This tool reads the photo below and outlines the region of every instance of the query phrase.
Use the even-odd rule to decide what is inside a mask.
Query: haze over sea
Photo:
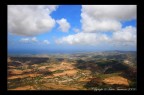
[[[46,50],[22,50],[24,51],[20,50],[10,50],[12,51],[8,51],[8,55],[36,55],[47,54],[45,55],[54,54],[69,54],[82,53],[97,52],[104,52],[105,51],[110,52],[108,51],[112,52],[110,51],[115,52],[116,51],[125,52],[126,51],[127,53],[127,50],[121,50],[123,51],[119,50],[96,50],[98,51],[90,50],[84,50],[86,51],[80,50],[70,50],[72,51],[64,50],[48,50],[50,51]],[[131,52],[136,52],[136,50],[129,50],[130,52],[133,51]]]

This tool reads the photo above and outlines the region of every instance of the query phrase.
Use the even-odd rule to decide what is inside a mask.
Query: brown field
[[[134,69],[137,67],[132,67],[132,66],[129,61],[129,64],[120,64],[120,66],[116,66],[117,62],[115,63],[114,64],[114,68],[118,68],[118,72],[117,69],[112,69],[112,66],[109,66],[109,63],[103,63],[99,64],[94,61],[86,62],[88,61],[71,61],[67,60],[57,61],[52,60],[52,62],[46,62],[48,61],[39,64],[35,64],[35,62],[25,60],[27,61],[25,62],[17,61],[18,59],[16,61],[12,60],[14,59],[8,58],[8,90],[92,90],[92,88],[106,88],[111,87],[115,89],[120,87],[123,88],[127,88],[135,86],[134,82],[136,70]],[[108,64],[108,66],[102,66],[106,64]],[[123,65],[122,69],[119,67]],[[110,70],[114,71],[116,72],[110,72]],[[127,66],[130,64],[130,67]],[[99,61],[97,62],[101,62],[103,61]],[[34,60],[37,58],[33,59]],[[106,61],[105,59],[104,62]]]

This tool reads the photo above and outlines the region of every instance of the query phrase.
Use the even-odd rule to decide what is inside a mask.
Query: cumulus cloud
[[[44,40],[43,43],[45,44],[49,44],[51,43],[47,40]]]
[[[91,33],[85,33],[82,32],[72,35],[67,36],[60,39],[56,40],[56,43],[60,44],[65,43],[73,45],[77,44],[86,45],[94,45],[102,43],[100,42],[105,42],[109,41],[109,37],[104,34],[99,34],[101,33],[97,34],[99,33],[95,34]]]
[[[58,6],[54,5],[8,5],[8,32],[10,32],[17,35],[28,36],[33,36],[50,31],[55,25],[55,20],[49,15],[54,11],[55,11]]]
[[[83,32],[106,32],[113,31],[111,32],[115,31],[120,30],[122,25],[121,24],[121,23],[115,20],[102,20],[92,19],[88,17],[85,17],[85,20],[82,20],[82,28]]]
[[[70,27],[70,23],[69,25],[68,21],[64,18],[61,19],[56,21],[59,25],[59,29],[63,32],[68,32],[68,31]]]
[[[136,17],[136,5],[82,5],[82,11],[84,14],[88,14],[90,16],[94,18],[101,19],[113,19],[122,20],[126,20],[135,19]]]
[[[119,44],[123,44],[128,45],[128,44],[132,45],[136,45],[136,38],[137,40],[136,36],[137,38],[136,33],[136,28],[131,26],[128,26],[124,28],[120,31],[114,32],[112,38],[112,42],[116,44],[118,43]]]
[[[82,10],[81,16],[82,20],[81,18],[82,28],[83,32],[94,32],[105,31],[103,32],[108,31],[115,31],[120,30],[122,25],[121,25],[120,21],[124,21],[134,19],[136,19],[136,5],[82,5],[82,9],[81,12]]]
[[[112,33],[112,37],[109,36],[104,33],[88,33],[82,32],[72,35],[68,35],[70,36],[63,37],[57,40],[56,41],[57,44],[64,44],[77,45],[75,44],[84,45],[95,45],[95,46],[99,45],[106,44],[110,46],[116,45],[127,46],[125,45],[132,46],[130,45],[136,46],[136,28],[131,26],[128,26],[124,28],[119,31],[114,32]]]

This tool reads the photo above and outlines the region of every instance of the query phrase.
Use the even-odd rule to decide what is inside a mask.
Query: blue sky
[[[14,5],[9,5],[8,8],[8,52],[11,53],[47,53],[52,52],[59,53],[83,51],[90,51],[123,50],[136,50],[136,20],[137,22],[136,15],[136,5],[112,6],[102,6],[94,5],[96,6],[88,5],[83,6],[81,5],[43,5],[38,6],[36,5],[32,6],[26,5],[20,5],[22,6]],[[126,7],[125,11],[121,10]]]

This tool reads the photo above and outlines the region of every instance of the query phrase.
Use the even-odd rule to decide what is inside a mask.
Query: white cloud
[[[17,35],[28,36],[33,36],[50,31],[55,25],[55,20],[49,15],[54,11],[55,11],[58,6],[54,5],[8,5],[8,32],[10,32]]]
[[[31,37],[27,38],[22,38],[21,37],[20,42],[25,43],[32,43],[30,44],[34,43],[41,44],[39,45],[45,44],[49,44],[51,43],[47,40],[39,41],[41,40],[39,40],[35,37]]]
[[[63,37],[57,40],[56,41],[57,44],[63,44],[78,45],[76,44],[81,45],[95,45],[93,46],[103,45],[105,44],[109,46],[114,46],[112,45],[119,46],[136,46],[136,28],[131,26],[128,26],[124,28],[119,31],[114,32],[113,31],[112,36],[109,36],[104,33],[88,33],[82,32],[72,35],[68,35],[70,36]]]
[[[43,43],[45,44],[49,44],[51,43],[47,40],[44,40]]]
[[[96,34],[90,33],[85,33],[82,32],[72,35],[67,36],[57,40],[56,39],[56,43],[60,44],[65,43],[73,45],[77,44],[86,45],[94,45],[102,43],[100,42],[105,42],[109,41],[109,37],[104,34],[96,33],[98,34],[94,33]]]
[[[137,40],[136,32],[136,28],[131,26],[128,26],[124,28],[120,31],[114,32],[112,38],[112,42],[116,44],[121,44],[130,45],[128,44],[132,45],[135,45],[136,47],[136,40],[137,42],[136,38]]]
[[[75,32],[79,32],[81,31],[77,28],[73,28],[73,31]]]
[[[82,28],[83,32],[94,32],[105,31],[103,32],[110,31],[115,31],[120,30],[122,25],[121,25],[120,21],[122,21],[123,19],[123,21],[127,20],[136,19],[136,5],[82,5],[82,10],[80,11],[82,11],[81,15],[82,19],[81,18]]]
[[[38,41],[36,37],[34,37],[31,39],[33,42],[37,42]]]
[[[104,32],[115,31],[120,30],[122,25],[121,24],[121,23],[115,20],[102,20],[92,19],[88,17],[85,17],[85,20],[82,20],[82,28],[83,32]]]
[[[126,20],[135,19],[136,17],[136,5],[82,5],[82,14],[86,14],[92,17],[92,18],[103,19],[111,19],[122,20]]]
[[[59,25],[59,29],[63,32],[68,32],[68,31],[70,27],[70,23],[69,25],[68,21],[64,18],[61,19],[56,21]]]
[[[23,38],[19,41],[24,42],[29,42],[31,40],[28,38]]]
[[[37,38],[35,37],[31,37],[33,38],[21,38],[20,41],[21,42],[27,43],[38,42]]]

